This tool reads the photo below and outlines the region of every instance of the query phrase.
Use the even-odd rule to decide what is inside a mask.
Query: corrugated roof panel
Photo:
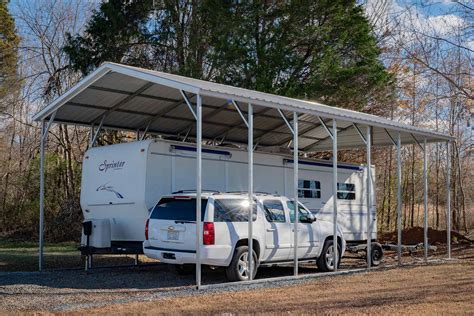
[[[186,104],[181,104],[177,106],[168,111],[165,116],[178,118],[181,117],[184,119],[195,120],[195,119],[192,113]],[[208,110],[204,109],[202,111],[204,117],[204,113]]]
[[[229,126],[232,125],[243,123],[243,121],[240,116],[237,112],[225,111],[220,111],[211,116],[210,115],[206,116],[203,116],[203,119],[206,121],[229,124]]]
[[[170,119],[161,117],[153,121],[153,122],[150,126],[150,130],[166,132],[167,133],[178,131],[181,129],[185,128],[186,124],[186,122],[179,122],[173,119]]]
[[[78,95],[69,101],[72,103],[76,103],[94,105],[98,105],[104,107],[111,107],[113,106],[122,100],[126,98],[126,95],[122,94],[102,91],[95,90],[90,88],[83,91]]]
[[[146,95],[147,95],[164,98],[168,99],[179,100],[183,100],[183,98],[179,91],[175,89],[171,89],[167,87],[160,85],[155,84],[146,90],[141,94]],[[192,94],[188,94],[189,97]]]
[[[93,86],[101,87],[105,88],[121,90],[132,93],[136,91],[148,82],[143,80],[129,76],[114,72],[111,72],[106,75],[95,82]]]
[[[316,138],[324,138],[328,137],[328,133],[326,131],[323,127],[316,127],[304,133],[304,135]]]
[[[131,129],[143,128],[142,122],[148,118],[148,116],[142,115],[125,113],[121,112],[112,112],[107,115],[104,121],[104,125],[108,125],[126,127],[133,128]]]
[[[267,117],[255,116],[254,119],[254,127],[264,129],[274,129],[275,127],[282,126],[286,126],[285,122],[280,118],[273,118]]]
[[[83,123],[88,124],[96,117],[102,114],[104,112],[101,110],[68,105],[70,106],[60,108],[56,115],[56,120],[63,120],[67,122]]]
[[[120,109],[124,109],[128,110],[148,113],[152,114],[156,113],[161,109],[173,103],[142,97],[136,96],[131,100],[120,107]]]

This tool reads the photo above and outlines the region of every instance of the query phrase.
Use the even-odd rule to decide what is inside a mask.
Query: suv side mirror
[[[316,217],[312,214],[311,213],[307,214],[300,214],[299,219],[300,222],[303,223],[314,223],[312,222],[316,221]]]

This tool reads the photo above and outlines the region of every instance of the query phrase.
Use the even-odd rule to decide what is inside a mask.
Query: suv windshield
[[[196,220],[196,198],[184,199],[166,198],[162,198],[159,202],[154,208],[150,217],[151,219],[170,220],[190,221],[195,222]],[[204,221],[204,215],[206,210],[208,199],[201,199],[201,221]]]

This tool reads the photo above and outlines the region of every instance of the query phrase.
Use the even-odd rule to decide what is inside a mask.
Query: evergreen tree
[[[19,41],[19,38],[16,33],[14,21],[8,10],[8,1],[4,0],[0,0],[0,114],[6,110],[6,104],[5,99],[12,94],[12,93],[16,88],[18,84],[17,67],[18,58],[17,53]]]
[[[393,90],[392,78],[378,59],[380,53],[369,23],[364,15],[363,9],[355,0],[285,1],[229,1],[214,0],[192,1],[153,0],[124,2],[116,0],[102,4],[89,23],[84,34],[71,37],[66,48],[74,68],[86,74],[104,61],[116,61],[149,68],[287,96],[305,98],[359,110],[368,105],[372,106],[391,94]]]

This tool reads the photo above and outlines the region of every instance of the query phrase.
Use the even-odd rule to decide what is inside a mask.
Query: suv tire
[[[247,262],[248,250],[248,246],[240,246],[235,249],[234,254],[232,260],[230,264],[226,269],[226,276],[229,281],[244,281],[248,280]],[[253,268],[252,279],[255,277],[258,267],[257,257],[255,251],[253,251],[253,264],[252,268]]]
[[[317,266],[321,272],[330,272],[334,270],[333,263],[332,264],[330,263],[334,260],[332,259],[331,261],[331,255],[333,252],[333,240],[326,240],[323,247],[322,251],[316,262]],[[341,256],[340,257],[341,251],[339,244],[337,247],[338,251],[338,262],[337,267],[339,267],[340,266]]]

